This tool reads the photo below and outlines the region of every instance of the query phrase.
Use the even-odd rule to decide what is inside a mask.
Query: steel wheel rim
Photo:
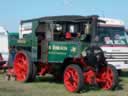
[[[113,76],[113,72],[111,68],[112,67],[107,66],[109,67],[104,68],[103,67],[101,72],[100,76],[101,74],[100,78],[102,81],[101,83],[100,81],[100,86],[105,90],[107,90],[111,88],[113,84],[113,78],[114,80]]]
[[[18,53],[15,58],[14,63],[14,71],[16,76],[16,80],[21,81],[25,81],[27,77],[28,69],[28,62],[29,64],[28,58],[24,55],[26,54],[20,53]]]
[[[79,81],[79,77],[77,71],[73,68],[69,67],[71,68],[66,69],[66,72],[64,74],[64,81],[65,87],[66,87],[68,91],[73,92],[75,92],[78,87]]]

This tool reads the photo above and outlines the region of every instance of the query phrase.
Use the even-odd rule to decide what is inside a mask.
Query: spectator
[[[13,62],[16,54],[16,50],[15,46],[12,46],[10,49],[9,60],[8,65],[9,67],[13,67]]]

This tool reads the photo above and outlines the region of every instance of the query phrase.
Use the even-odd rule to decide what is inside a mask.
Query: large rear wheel
[[[18,81],[25,82],[33,81],[35,77],[36,76],[33,76],[35,73],[36,72],[32,70],[36,69],[33,67],[36,67],[32,64],[30,54],[28,52],[24,51],[19,51],[18,53],[17,51],[14,61],[14,71],[16,76],[16,80]]]
[[[71,92],[79,92],[83,89],[84,85],[84,82],[83,73],[81,69],[78,65],[73,64],[68,66],[67,67],[64,72],[64,84],[67,90]]]
[[[113,65],[108,64],[106,67],[101,67],[101,69],[99,73],[99,78],[100,80],[99,85],[102,89],[109,90],[113,89],[117,86],[115,85],[118,85],[118,73],[116,69]]]

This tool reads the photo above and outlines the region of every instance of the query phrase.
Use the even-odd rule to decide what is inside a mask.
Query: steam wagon
[[[98,33],[97,29],[97,25],[100,21],[104,23],[104,21],[98,19],[99,17],[95,15],[89,16],[74,16],[69,15],[71,16],[55,16],[45,17],[28,20],[21,21],[20,26],[20,38],[21,39],[17,40],[16,44],[17,51],[13,62],[14,62],[12,67],[17,81],[24,82],[28,82],[33,81],[36,77],[36,75],[42,76],[46,74],[47,73],[51,74],[59,80],[63,80],[65,88],[70,92],[80,92],[87,85],[85,84],[93,85],[97,85],[101,88],[107,90],[115,88],[118,82],[118,75],[116,70],[115,67],[107,63],[103,52],[97,43],[96,34]]]

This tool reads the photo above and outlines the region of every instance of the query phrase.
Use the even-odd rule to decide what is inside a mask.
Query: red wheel
[[[117,71],[114,66],[110,65],[105,66],[107,67],[102,67],[99,74],[99,78],[100,80],[99,84],[101,88],[106,90],[113,89],[115,88],[118,83],[118,75]]]
[[[27,52],[21,51],[19,51],[16,55],[14,61],[14,71],[16,76],[16,80],[19,81],[24,82],[31,81],[31,80],[33,76],[33,65],[30,60],[30,56]]]
[[[67,90],[71,92],[78,92],[82,90],[83,88],[84,83],[83,74],[81,68],[77,65],[70,65],[65,69],[64,76],[64,84]]]

